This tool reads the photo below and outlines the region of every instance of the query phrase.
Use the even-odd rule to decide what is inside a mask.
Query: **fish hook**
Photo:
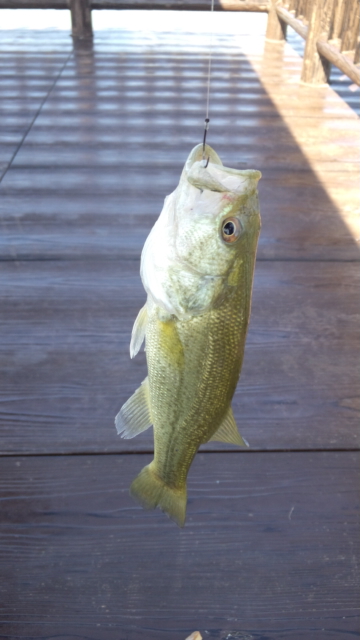
[[[203,141],[203,153],[202,155],[203,165],[205,168],[207,167],[209,163],[210,157],[207,158],[207,161],[206,161],[205,150],[206,141],[207,133],[209,126],[210,119],[209,118],[205,118],[205,123]],[[206,162],[206,164],[205,165],[205,160]]]

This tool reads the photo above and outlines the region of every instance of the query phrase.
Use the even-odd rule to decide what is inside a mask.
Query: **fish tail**
[[[185,523],[187,495],[186,485],[181,489],[169,487],[159,476],[154,469],[154,464],[153,462],[143,468],[139,475],[135,478],[130,487],[130,495],[134,498],[146,509],[154,509],[158,506],[165,512],[177,523],[179,527],[183,527]]]

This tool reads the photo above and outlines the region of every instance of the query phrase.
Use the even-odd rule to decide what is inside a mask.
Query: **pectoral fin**
[[[133,358],[138,352],[144,340],[147,322],[147,305],[145,304],[141,309],[138,314],[134,323],[131,337],[130,348],[130,357]]]
[[[130,439],[136,436],[150,427],[152,423],[150,412],[149,389],[148,382],[148,378],[145,378],[141,385],[122,407],[115,419],[115,422],[117,433],[126,439]]]
[[[248,442],[244,439],[243,439],[238,430],[236,424],[231,407],[230,406],[227,412],[223,421],[218,429],[210,439],[209,441],[217,441],[229,443],[234,444],[240,446],[244,446],[249,447]]]

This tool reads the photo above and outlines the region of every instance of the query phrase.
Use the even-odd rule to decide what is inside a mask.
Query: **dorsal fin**
[[[144,339],[145,335],[148,314],[147,313],[147,304],[145,304],[140,310],[136,318],[132,331],[130,346],[130,357],[133,358],[139,351]]]
[[[131,439],[151,426],[152,422],[150,412],[150,404],[148,378],[145,378],[141,385],[122,407],[115,419],[115,422],[117,433],[126,439]]]
[[[224,442],[241,446],[249,447],[248,442],[244,439],[243,439],[238,430],[233,414],[232,408],[230,406],[220,426],[217,430],[209,440],[210,441],[217,441]]]

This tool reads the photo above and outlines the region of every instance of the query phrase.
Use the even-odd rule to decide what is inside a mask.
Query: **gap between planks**
[[[1,453],[0,458],[35,458],[58,457],[108,456],[141,455],[154,455],[154,450],[150,449],[121,451],[117,452],[112,451],[96,452],[92,451],[70,452],[50,452],[28,453],[24,452],[18,453]],[[308,454],[313,453],[352,453],[360,451],[360,448],[338,448],[326,449],[322,448],[300,449],[283,448],[273,449],[253,449],[246,450],[231,450],[227,449],[221,450],[200,450],[196,453],[203,455],[212,454],[257,454],[300,453],[304,453]]]

